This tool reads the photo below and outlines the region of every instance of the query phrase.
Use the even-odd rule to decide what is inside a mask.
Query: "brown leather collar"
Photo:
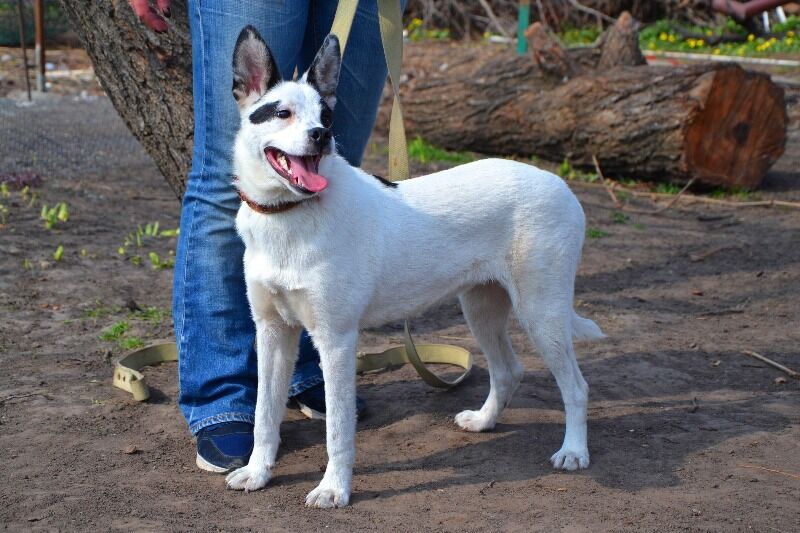
[[[258,203],[248,197],[239,189],[238,192],[240,199],[247,204],[250,208],[259,213],[264,214],[275,214],[284,212],[292,209],[310,200],[317,198],[319,197],[315,196],[293,202],[284,202],[268,205]]]

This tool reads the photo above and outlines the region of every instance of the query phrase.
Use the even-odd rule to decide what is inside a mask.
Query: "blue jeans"
[[[235,215],[240,203],[232,184],[230,154],[239,122],[239,112],[232,93],[232,53],[240,30],[249,23],[256,27],[267,42],[284,78],[291,78],[296,67],[301,74],[307,69],[331,26],[337,2],[330,0],[189,0],[189,8],[193,61],[193,91],[195,123],[192,167],[183,201],[173,289],[173,314],[179,354],[180,407],[193,434],[210,425],[227,421],[252,422],[256,399],[257,372],[254,345],[255,332],[246,295],[242,259],[244,246],[235,231]],[[381,44],[375,0],[360,2],[345,54],[334,113],[333,132],[338,151],[354,166],[359,165],[376,117],[377,109],[387,73]],[[299,356],[289,395],[294,395],[322,382],[319,356],[306,333],[300,341]]]

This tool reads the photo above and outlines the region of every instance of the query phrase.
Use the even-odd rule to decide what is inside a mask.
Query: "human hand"
[[[155,0],[157,8],[150,5],[150,0],[128,0],[128,2],[136,14],[148,27],[157,32],[166,32],[168,28],[165,18],[170,16],[170,7],[169,9],[170,0]]]

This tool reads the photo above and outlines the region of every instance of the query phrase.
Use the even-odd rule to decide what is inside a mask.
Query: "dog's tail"
[[[591,320],[580,316],[573,311],[572,323],[573,335],[574,339],[578,341],[587,341],[600,339],[605,337],[605,335],[596,323]]]

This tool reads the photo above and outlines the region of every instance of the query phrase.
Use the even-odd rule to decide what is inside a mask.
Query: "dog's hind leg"
[[[510,401],[522,378],[523,370],[513,351],[507,331],[511,302],[505,289],[497,283],[490,283],[474,287],[460,295],[461,306],[469,327],[482,349],[487,359],[490,375],[490,392],[482,408],[477,411],[466,410],[458,414],[455,419],[456,424],[468,431],[481,431],[493,429],[499,415]]]
[[[570,470],[585,468],[589,465],[589,456],[587,444],[587,418],[588,386],[580,371],[573,346],[571,322],[573,314],[570,290],[569,299],[556,295],[537,293],[542,297],[536,302],[538,309],[522,308],[526,302],[524,294],[517,312],[520,323],[527,332],[555,378],[565,406],[566,430],[562,447],[550,459],[555,468]]]

